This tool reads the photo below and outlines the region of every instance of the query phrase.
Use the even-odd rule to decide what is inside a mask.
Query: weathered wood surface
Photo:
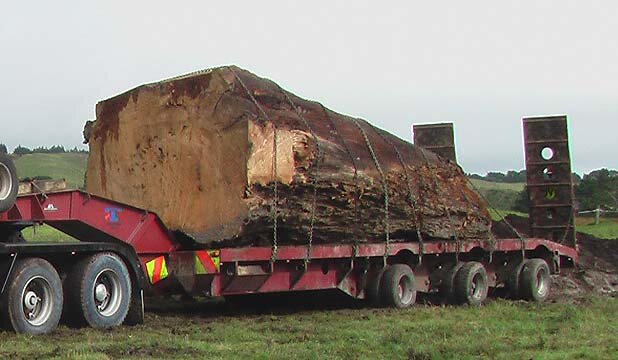
[[[273,179],[277,180],[278,237],[280,244],[302,244],[308,242],[312,218],[314,222],[314,243],[365,241],[380,242],[385,240],[387,231],[393,239],[417,239],[417,227],[424,238],[487,238],[490,220],[485,204],[469,186],[460,166],[421,149],[365,122],[330,111],[318,103],[302,99],[281,89],[273,82],[236,67],[222,67],[139,87],[97,104],[97,120],[85,130],[90,146],[86,185],[87,191],[157,212],[171,229],[181,231],[199,242],[237,246],[270,244],[273,237]],[[388,213],[385,212],[384,179],[388,190]],[[317,190],[315,212],[313,204],[314,185]],[[371,148],[379,165],[375,164]]]

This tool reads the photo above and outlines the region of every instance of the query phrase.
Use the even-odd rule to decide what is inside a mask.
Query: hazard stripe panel
[[[146,263],[147,273],[148,273],[148,277],[151,283],[154,284],[168,277],[168,271],[166,261],[164,256],[160,256]]]
[[[220,268],[220,252],[217,250],[211,251],[203,250],[195,251],[195,272],[197,275],[210,274],[218,273]]]

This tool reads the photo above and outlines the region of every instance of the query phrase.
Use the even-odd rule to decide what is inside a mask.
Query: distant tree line
[[[526,182],[526,170],[517,171],[511,170],[506,173],[499,172],[488,172],[487,175],[483,176],[476,174],[469,174],[468,177],[474,179],[489,181],[493,182],[508,183],[521,183]]]
[[[572,174],[572,179],[575,186],[575,196],[579,210],[592,210],[598,208],[606,210],[618,210],[618,171],[604,168],[586,174],[582,177],[575,173]],[[491,189],[480,191],[494,207],[507,210],[514,210],[527,213],[530,205],[526,188],[522,191]],[[500,183],[526,183],[526,173],[524,169],[520,171],[508,171],[507,173],[493,172],[489,172],[485,177],[477,174],[469,174],[468,178]]]
[[[54,145],[50,147],[39,146],[33,149],[19,145],[13,150],[12,154],[17,155],[24,155],[37,153],[48,154],[71,153],[88,153],[87,149],[80,149],[76,146],[71,149],[66,149],[61,145]],[[0,144],[0,153],[8,154],[8,150],[5,144]]]
[[[526,170],[514,171],[515,170],[510,170],[505,173],[499,172],[488,172],[487,175],[483,176],[473,173],[468,175],[469,178],[493,182],[504,183],[524,183],[527,181],[526,174]],[[576,173],[572,173],[572,177],[574,184],[578,184],[581,181],[582,177]]]

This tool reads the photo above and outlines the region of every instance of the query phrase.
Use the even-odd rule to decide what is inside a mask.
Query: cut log
[[[410,240],[427,239],[488,239],[490,221],[485,202],[470,188],[464,173],[458,165],[400,139],[361,120],[339,114],[325,108],[319,103],[305,100],[283,90],[273,82],[236,67],[220,67],[139,87],[99,103],[96,108],[96,121],[86,131],[90,148],[87,170],[86,187],[89,192],[156,212],[170,229],[181,232],[200,243],[222,246],[270,245],[273,240],[276,217],[278,244],[374,242]]]

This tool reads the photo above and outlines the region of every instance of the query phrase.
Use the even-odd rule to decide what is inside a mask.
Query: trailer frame
[[[494,239],[490,233],[486,239],[446,240],[424,239],[389,239],[388,243],[315,244],[278,246],[275,258],[272,247],[260,246],[238,248],[224,247],[211,248],[170,231],[155,213],[78,190],[69,190],[20,196],[9,210],[0,214],[0,311],[5,314],[7,298],[6,293],[14,290],[15,267],[23,260],[39,259],[53,277],[63,282],[61,291],[73,298],[77,289],[81,295],[104,299],[110,294],[107,287],[98,288],[98,276],[106,272],[114,273],[113,266],[104,268],[87,290],[69,288],[82,280],[76,274],[82,275],[105,254],[119,272],[126,266],[131,296],[120,321],[126,324],[138,324],[144,321],[144,293],[165,295],[176,294],[213,297],[252,294],[337,289],[356,299],[367,299],[371,304],[407,307],[414,303],[417,292],[438,293],[444,300],[480,306],[489,291],[502,292],[508,297],[539,301],[547,298],[549,275],[559,273],[561,268],[574,266],[578,257],[573,221],[573,199],[565,116],[524,119],[527,169],[531,204],[530,219],[534,237],[526,238],[514,231],[514,238]],[[27,243],[20,234],[23,228],[46,224],[78,240],[70,243]],[[426,142],[437,136],[451,161],[456,161],[451,123],[417,127],[416,141]],[[51,331],[58,323],[42,327],[13,325],[17,331],[36,333]],[[39,306],[36,291],[24,289],[35,294],[21,300],[29,310]],[[539,151],[548,147],[557,151],[557,157],[545,159]],[[111,322],[89,321],[94,327],[107,327]]]
[[[338,289],[356,298],[365,298],[363,283],[368,273],[383,266],[384,243],[359,244],[355,252],[353,245],[313,245],[309,253],[310,263],[306,262],[307,246],[279,246],[277,260],[273,265],[271,247],[210,248],[194,244],[184,247],[154,213],[76,190],[21,196],[10,211],[0,215],[0,229],[6,234],[9,230],[16,231],[37,224],[47,224],[83,242],[54,244],[48,243],[0,243],[0,256],[39,256],[56,263],[55,257],[80,257],[103,251],[117,252],[129,266],[141,289],[151,293],[183,292],[195,295],[222,296],[254,293]],[[575,249],[543,238],[513,238],[500,240],[484,239],[460,241],[438,240],[419,242],[410,242],[394,239],[388,248],[387,263],[405,263],[418,270],[426,263],[444,267],[443,263],[476,260],[486,263],[492,286],[501,282],[500,269],[494,260],[508,254],[505,266],[517,259],[524,259],[535,253],[546,259],[554,272],[577,261],[578,255]],[[163,256],[169,272],[165,278],[150,281],[147,271],[148,263]],[[440,283],[425,270],[417,274],[427,273],[421,282],[417,282],[418,291],[438,291]],[[199,274],[196,269],[196,260],[204,253],[219,265],[207,273]],[[4,277],[5,281],[10,275],[9,271]]]

